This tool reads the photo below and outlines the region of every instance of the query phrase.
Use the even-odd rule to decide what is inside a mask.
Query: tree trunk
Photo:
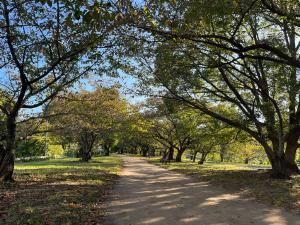
[[[82,160],[86,162],[88,162],[91,158],[92,153],[91,155],[92,150],[91,146],[87,145],[89,144],[85,142],[82,147],[83,148],[82,151]]]
[[[175,147],[171,146],[170,145],[168,155],[168,159],[169,161],[174,160],[174,148]]]
[[[88,162],[91,158],[92,155],[91,150],[86,150],[88,151],[84,151],[82,156],[82,160],[86,162]]]
[[[282,179],[288,179],[293,174],[299,174],[299,169],[295,162],[294,161],[291,165],[290,163],[286,158],[284,154],[282,157],[275,156],[271,163],[272,167],[272,176],[273,178]]]
[[[147,146],[143,146],[141,150],[142,151],[142,155],[143,157],[147,157],[147,155],[149,152],[149,147]]]
[[[283,152],[279,150],[279,146],[275,143],[277,142],[272,142],[273,146],[273,148],[272,148],[268,145],[265,143],[261,142],[261,143],[264,148],[270,163],[271,163],[272,169],[272,177],[276,179],[289,179],[292,174],[299,173],[299,170],[296,164],[295,160],[296,154],[296,149],[294,153],[291,149],[292,148],[298,149],[297,148],[297,142],[291,143],[288,139],[285,151],[282,153]]]
[[[275,143],[277,142],[272,142],[273,146],[273,150],[268,146],[264,146],[266,152],[272,167],[272,177],[278,179],[288,179],[293,174],[299,174],[299,169],[295,161],[298,142],[298,138],[296,138],[292,139],[290,135],[287,142],[285,151],[281,150],[280,152],[279,146]]]
[[[81,139],[80,143],[81,147],[81,156],[83,161],[87,162],[91,159],[92,155],[92,151],[95,140],[95,136],[89,132],[83,131],[83,133],[81,135]]]
[[[298,145],[298,135],[294,134],[291,134],[288,139],[286,147],[285,158],[286,168],[287,166],[288,173],[293,174],[299,174],[300,172],[298,167],[296,163],[296,157]]]
[[[223,163],[224,161],[224,155],[222,154],[220,154],[220,162]]]
[[[138,153],[137,145],[136,147],[135,145],[132,153],[133,154],[137,155]]]
[[[195,150],[193,157],[193,164],[195,162],[196,158],[198,152],[196,151]]]
[[[203,163],[204,165],[204,163],[206,159],[207,153],[202,153],[201,156],[200,161],[197,163],[202,165]]]
[[[272,167],[272,177],[278,179],[285,179],[289,178],[291,174],[289,174],[285,163],[284,157],[274,157],[274,158],[271,163]]]
[[[105,149],[104,156],[109,156],[110,154],[110,146],[106,145],[105,144],[104,151]]]
[[[176,160],[175,158],[176,162],[181,162],[182,160],[182,156],[185,150],[186,149],[179,149],[177,155],[176,156]]]
[[[6,130],[7,128],[7,135],[5,139],[6,143],[5,148],[4,146],[1,150],[0,161],[0,180],[9,181],[13,181],[14,163],[15,158],[16,138],[16,117],[12,116],[7,119]]]
[[[220,146],[220,162],[224,162],[225,150],[225,146],[226,145],[222,144]]]
[[[167,160],[168,154],[166,150],[162,152],[162,156],[160,161],[163,162]]]
[[[249,158],[247,156],[244,161],[245,164],[249,164]]]

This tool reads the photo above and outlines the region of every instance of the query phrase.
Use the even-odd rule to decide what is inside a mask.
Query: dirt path
[[[300,225],[300,215],[294,215],[278,209],[268,207],[264,205],[248,199],[244,199],[237,194],[233,194],[223,189],[211,185],[204,182],[199,182],[180,174],[171,172],[167,170],[148,163],[141,159],[128,157],[124,157],[124,167],[119,182],[116,186],[110,203],[108,207],[108,214],[105,225],[193,225]]]

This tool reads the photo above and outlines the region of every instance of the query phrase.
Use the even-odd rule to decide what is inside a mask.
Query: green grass
[[[117,157],[96,157],[88,163],[81,162],[74,158],[56,159],[23,163],[17,163],[15,167],[16,183],[10,184],[0,184],[0,224],[25,224],[40,225],[44,224],[48,225],[53,224],[101,224],[101,220],[104,214],[103,200],[117,178],[117,174],[121,166],[121,159]]]
[[[162,164],[159,162],[159,158],[150,158],[149,161],[165,168],[191,176],[197,179],[210,182],[223,187],[228,190],[238,191],[245,195],[253,197],[265,203],[285,208],[300,213],[300,176],[294,177],[290,180],[281,180],[271,179],[268,171],[264,170],[253,170],[258,167],[267,168],[267,166],[224,163],[207,163],[203,165],[199,165],[190,161],[184,161],[180,163],[173,162],[169,164]]]

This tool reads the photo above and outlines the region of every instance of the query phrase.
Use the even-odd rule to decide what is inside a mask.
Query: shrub
[[[28,140],[23,140],[18,142],[17,145],[16,153],[16,157],[23,157],[40,156],[45,155],[45,150],[46,144],[44,140],[39,139],[35,138],[32,138]]]
[[[64,156],[64,150],[61,145],[57,144],[52,144],[48,145],[48,152],[47,152],[49,156],[55,158]]]

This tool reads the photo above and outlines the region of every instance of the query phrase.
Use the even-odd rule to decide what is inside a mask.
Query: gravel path
[[[300,225],[300,215],[295,215],[276,208],[272,208],[248,199],[245,199],[239,195],[209,184],[205,182],[198,182],[191,178],[178,174],[148,163],[144,160],[137,158],[123,156],[124,166],[119,181],[114,190],[108,208],[108,214],[105,221],[105,225]]]

